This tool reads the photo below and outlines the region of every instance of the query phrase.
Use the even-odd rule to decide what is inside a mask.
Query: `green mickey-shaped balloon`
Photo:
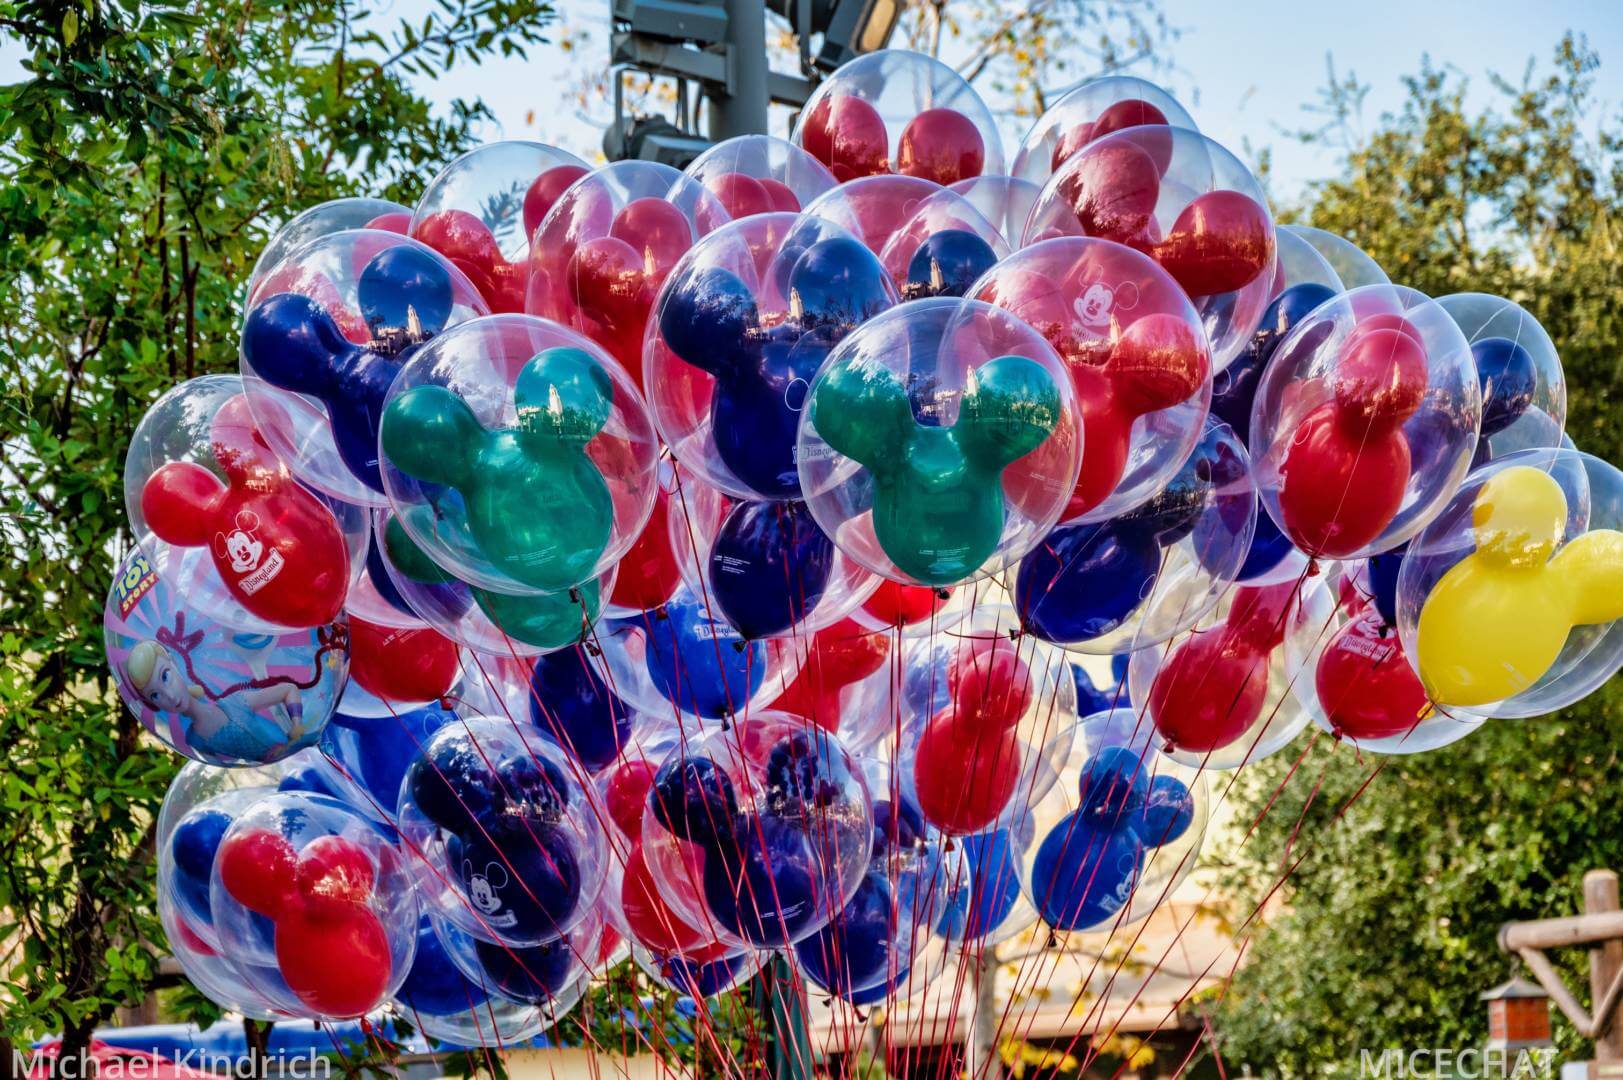
[[[491,623],[512,639],[544,649],[558,649],[581,641],[602,612],[601,586],[597,578],[573,590],[518,596],[503,594],[473,586],[464,586],[430,559],[409,536],[397,518],[391,517],[384,530],[384,547],[390,560],[401,574],[412,581],[422,584],[467,588],[471,597]]]
[[[513,427],[487,431],[461,397],[441,386],[423,385],[406,390],[388,403],[379,426],[382,449],[394,468],[417,480],[456,489],[466,503],[466,524],[473,541],[492,566],[519,584],[547,591],[565,590],[593,578],[613,527],[613,504],[606,482],[584,449],[609,419],[614,391],[609,375],[595,359],[577,348],[553,347],[536,354],[521,370],[513,392],[518,419]]]
[[[964,580],[993,556],[1001,537],[1006,513],[1000,475],[1007,466],[1041,446],[1058,425],[1062,406],[1058,388],[1048,370],[1028,358],[1010,355],[993,359],[970,373],[955,423],[950,427],[922,426],[914,420],[906,389],[895,373],[875,363],[836,364],[813,388],[809,415],[818,435],[835,451],[864,465],[873,477],[872,519],[876,540],[896,567],[920,583],[945,586]]]

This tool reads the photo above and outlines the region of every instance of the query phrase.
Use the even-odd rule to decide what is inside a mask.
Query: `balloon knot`
[[[601,648],[592,641],[588,640],[583,642],[585,648],[589,655],[597,657],[602,655]]]
[[[746,649],[748,643],[741,639],[732,642],[732,647],[736,653],[743,653]]]
[[[1055,931],[1051,928],[1049,931],[1047,939],[1044,947],[1048,949],[1058,949],[1059,945],[1059,940]]]
[[[939,600],[945,601],[951,598],[951,593],[949,589],[943,588],[937,588],[935,591],[935,597]]]
[[[1309,561],[1306,571],[1306,577],[1317,577],[1323,572],[1317,558],[1314,558]]]

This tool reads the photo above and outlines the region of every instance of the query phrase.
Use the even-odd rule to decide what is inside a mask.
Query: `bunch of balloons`
[[[1565,383],[1550,336],[1512,300],[1476,294],[1432,298],[1392,281],[1345,237],[1275,222],[1256,178],[1162,90],[1135,78],[1093,79],[1054,104],[1007,160],[991,113],[959,76],[925,56],[890,50],[857,58],[820,85],[789,141],[758,135],[718,144],[683,171],[641,161],[590,167],[540,143],[501,142],[464,154],[433,179],[417,208],[349,198],[307,210],[271,239],[245,290],[239,372],[182,382],[150,406],[129,444],[124,488],[133,539],[105,604],[106,653],[120,696],[151,733],[188,758],[158,822],[160,910],[177,957],[204,994],[248,1017],[337,1019],[393,1010],[438,1039],[497,1046],[556,1024],[607,967],[630,956],[649,979],[701,998],[735,987],[775,954],[819,992],[859,1005],[909,996],[974,949],[1043,924],[1053,933],[1110,929],[1145,917],[1180,887],[1202,849],[1219,787],[1207,778],[1285,748],[1309,723],[1372,753],[1421,752],[1462,738],[1490,719],[1538,716],[1589,695],[1623,665],[1623,475],[1564,437]]]

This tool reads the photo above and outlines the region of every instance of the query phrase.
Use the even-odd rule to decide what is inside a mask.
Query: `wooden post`
[[[1623,939],[1614,938],[1594,944],[1589,950],[1591,999],[1597,1009],[1602,1008],[1602,1000],[1623,967]],[[1586,914],[1594,915],[1617,912],[1620,908],[1618,875],[1610,870],[1593,870],[1583,877],[1583,892]],[[1613,1007],[1609,1026],[1606,1018],[1598,1015],[1594,1018],[1597,1026],[1605,1026],[1605,1030],[1595,1039],[1595,1062],[1600,1063],[1623,1062],[1623,1009],[1621,1005]]]

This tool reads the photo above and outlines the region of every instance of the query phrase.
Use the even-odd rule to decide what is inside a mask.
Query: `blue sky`
[[[1597,94],[1608,114],[1623,112],[1623,0],[1476,0],[1369,0],[1331,4],[1286,0],[1163,0],[1168,21],[1183,32],[1167,53],[1176,69],[1160,79],[1190,108],[1201,129],[1245,158],[1244,145],[1273,150],[1275,196],[1289,198],[1308,181],[1335,171],[1334,151],[1299,145],[1284,133],[1314,122],[1303,108],[1325,83],[1327,57],[1371,86],[1365,114],[1369,121],[1402,103],[1401,77],[1418,69],[1423,54],[1472,78],[1476,100],[1489,100],[1488,72],[1497,72],[1518,81],[1530,56],[1544,62],[1566,28],[1584,32],[1603,60]],[[420,90],[442,105],[458,97],[483,97],[496,117],[481,134],[488,138],[542,138],[588,156],[596,151],[598,132],[567,97],[571,81],[607,51],[602,32],[607,0],[558,0],[566,23],[595,31],[580,59],[566,68],[555,49],[534,49],[529,60],[494,60],[479,67],[460,64],[444,77],[420,81]],[[390,0],[377,6],[384,25],[431,10],[436,0]],[[0,82],[18,78],[18,50],[0,41]],[[607,115],[607,103],[592,112]]]
[[[1294,143],[1284,132],[1315,122],[1303,109],[1325,83],[1327,56],[1333,56],[1339,73],[1354,72],[1371,87],[1365,114],[1370,121],[1402,103],[1401,76],[1417,70],[1424,54],[1471,77],[1478,101],[1490,99],[1489,71],[1519,80],[1530,56],[1544,62],[1568,27],[1585,33],[1602,58],[1598,95],[1610,114],[1623,110],[1623,0],[1570,0],[1533,3],[1504,0],[1379,0],[1334,4],[1276,0],[1164,0],[1168,21],[1183,32],[1167,52],[1176,70],[1159,78],[1189,107],[1201,129],[1243,156],[1242,144],[1273,150],[1275,193],[1287,197],[1307,181],[1334,171],[1334,152]],[[530,62],[508,61],[458,69],[422,89],[438,100],[481,95],[497,117],[489,136],[543,138],[584,154],[594,152],[598,133],[562,101],[565,81],[542,50]],[[561,0],[560,8],[571,25],[600,27],[606,0]],[[431,0],[394,0],[389,14],[403,16],[426,9]],[[595,32],[587,48],[607,53],[603,35]]]

